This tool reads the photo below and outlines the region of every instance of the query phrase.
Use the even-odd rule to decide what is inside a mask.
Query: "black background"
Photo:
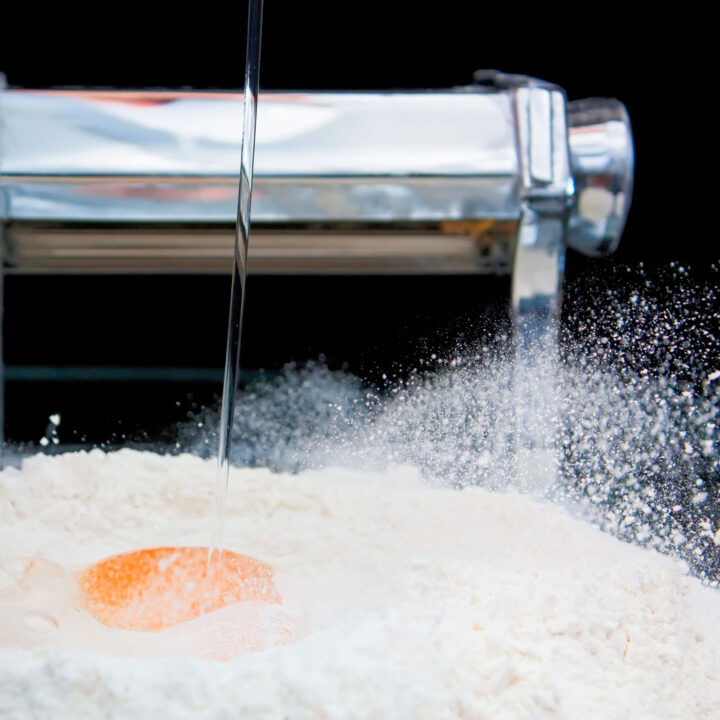
[[[636,157],[635,188],[631,213],[620,249],[611,260],[591,261],[570,253],[566,278],[573,292],[590,277],[606,276],[612,283],[613,269],[642,261],[650,272],[675,260],[691,265],[698,277],[708,277],[719,254],[713,225],[715,158],[714,96],[708,23],[690,7],[671,16],[604,4],[549,5],[528,9],[517,4],[365,2],[306,3],[266,0],[260,85],[267,89],[405,89],[450,87],[469,83],[476,68],[490,68],[536,76],[564,87],[570,100],[595,96],[617,97],[627,106],[633,126]],[[246,4],[175,6],[96,5],[90,10],[15,5],[4,10],[0,65],[10,86],[33,88],[57,86],[80,87],[234,89],[243,86]],[[138,278],[129,285],[126,278],[7,278],[5,356],[9,365],[56,364],[61,365],[220,366],[223,357],[228,285],[226,277],[197,279],[189,291],[186,278]],[[331,367],[344,365],[370,379],[396,359],[410,362],[429,347],[451,347],[470,319],[489,312],[507,296],[507,284],[492,280],[402,280],[256,279],[249,286],[245,367],[272,367],[325,354]],[[64,430],[96,441],[110,434],[108,417],[131,426],[139,396],[148,400],[141,425],[152,432],[184,416],[193,402],[208,403],[218,388],[188,387],[167,384],[141,387],[137,395],[128,394],[127,385],[99,393],[96,385],[30,384],[8,383],[8,435],[25,441],[41,436],[49,412],[64,411]],[[50,296],[62,299],[48,316]]]

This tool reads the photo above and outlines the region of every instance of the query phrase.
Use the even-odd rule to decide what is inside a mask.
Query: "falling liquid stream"
[[[216,549],[220,556],[222,552],[224,518],[230,466],[231,440],[241,344],[242,323],[245,297],[253,176],[256,119],[259,87],[259,69],[261,42],[263,0],[250,0],[248,12],[248,22],[241,147],[241,160],[238,207],[234,248],[234,258],[220,423],[216,485],[215,513],[208,556],[208,566]]]

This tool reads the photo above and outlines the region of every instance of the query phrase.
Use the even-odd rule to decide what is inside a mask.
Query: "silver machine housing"
[[[479,70],[472,85],[443,91],[362,93],[277,92],[260,94],[249,264],[250,273],[457,274],[512,274],[511,304],[519,327],[558,317],[566,246],[597,257],[617,248],[630,205],[633,171],[633,143],[628,115],[622,103],[608,98],[568,102],[562,88],[530,77]],[[4,273],[230,273],[237,203],[242,95],[229,93],[4,89],[0,82],[0,248]]]

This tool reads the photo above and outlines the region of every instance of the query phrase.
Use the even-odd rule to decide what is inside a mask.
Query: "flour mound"
[[[213,644],[233,633],[233,615],[214,613],[177,629],[148,634],[112,631],[55,606],[59,596],[46,593],[28,617],[24,634],[0,620],[0,717],[213,718],[535,718],[715,718],[720,704],[720,593],[689,576],[685,566],[665,556],[617,541],[555,506],[512,492],[491,492],[474,486],[456,490],[428,486],[413,468],[399,467],[377,473],[330,469],[291,475],[259,470],[232,470],[226,519],[226,546],[273,565],[285,611],[302,630],[295,641],[221,662],[212,661]],[[215,464],[189,455],[173,457],[127,450],[106,454],[98,450],[50,457],[36,456],[0,473],[0,619],[14,612],[3,593],[12,583],[18,557],[35,557],[69,573],[109,555],[148,546],[208,544]]]

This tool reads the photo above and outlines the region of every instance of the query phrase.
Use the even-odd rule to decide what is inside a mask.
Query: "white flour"
[[[460,491],[430,488],[408,467],[371,475],[339,469],[280,476],[261,470],[232,472],[226,530],[226,546],[273,564],[287,611],[305,631],[297,642],[218,663],[196,657],[212,653],[213,634],[232,633],[233,619],[218,613],[155,635],[109,631],[63,607],[58,595],[41,596],[45,614],[35,613],[21,633],[1,588],[12,585],[16,557],[40,557],[71,570],[113,554],[147,546],[207,544],[215,464],[191,456],[169,457],[127,450],[107,455],[99,451],[28,459],[21,469],[0,472],[0,668],[0,718],[18,718],[388,718],[589,719],[716,718],[720,704],[720,594],[688,576],[681,565],[665,557],[617,541],[556,508],[513,493],[492,493],[472,486]],[[87,635],[74,637],[67,627],[87,628]]]

